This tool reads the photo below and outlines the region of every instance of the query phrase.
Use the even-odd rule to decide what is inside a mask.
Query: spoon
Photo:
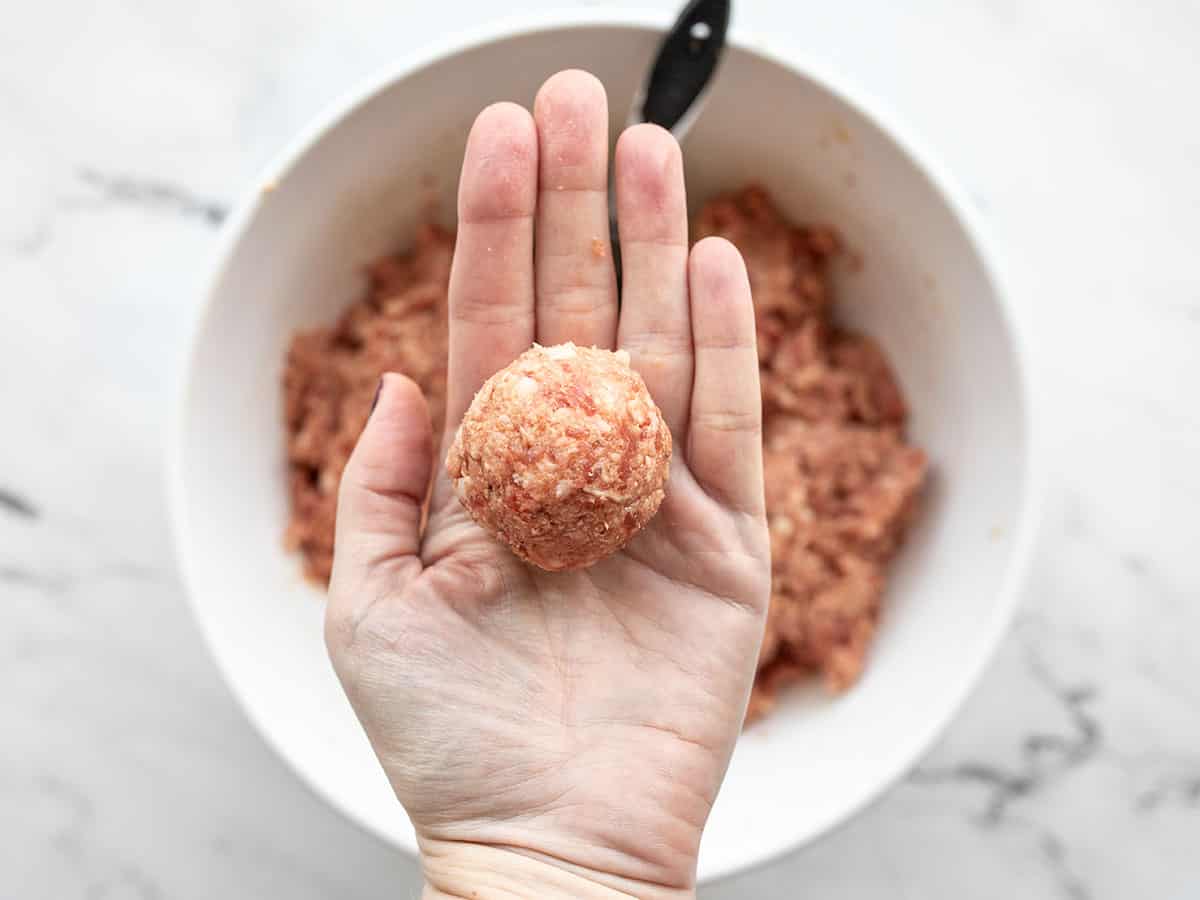
[[[635,96],[626,126],[648,122],[667,128],[679,142],[700,113],[724,46],[730,15],[731,0],[691,0],[663,39],[646,80]],[[610,235],[619,296],[622,274],[614,178],[609,178]]]

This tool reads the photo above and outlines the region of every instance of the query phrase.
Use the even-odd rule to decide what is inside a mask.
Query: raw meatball
[[[506,543],[517,556],[543,569],[555,571],[585,568],[618,550],[652,518],[663,499],[672,447],[671,434],[640,376],[630,368],[628,354],[566,344],[549,347],[534,346],[488,380],[475,397],[460,426],[445,463],[461,503],[476,522]]]

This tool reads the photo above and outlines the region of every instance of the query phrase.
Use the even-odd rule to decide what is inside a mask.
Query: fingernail
[[[380,377],[378,382],[376,391],[373,398],[368,416],[369,419],[378,404],[382,390],[384,381],[383,377]]]

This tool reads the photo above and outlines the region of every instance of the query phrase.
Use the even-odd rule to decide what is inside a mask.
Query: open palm
[[[710,238],[689,251],[681,157],[673,137],[653,125],[624,132],[616,150],[616,186],[624,280],[620,310],[607,235],[607,105],[601,84],[582,72],[562,72],[544,84],[531,113],[513,104],[497,104],[480,114],[469,137],[459,194],[459,229],[451,279],[447,444],[481,382],[531,345],[564,342],[628,350],[672,430],[676,447],[665,499],[657,516],[624,550],[581,572],[551,574],[528,567],[471,521],[453,496],[434,447],[420,390],[403,376],[386,376],[379,400],[342,480],[326,641],[338,674],[424,847],[462,843],[506,848],[553,862],[642,895],[691,891],[699,839],[738,734],[752,681],[769,593],[769,551],[763,508],[758,370],[749,286],[740,256],[730,244]],[[436,465],[427,525],[421,528],[423,498]]]

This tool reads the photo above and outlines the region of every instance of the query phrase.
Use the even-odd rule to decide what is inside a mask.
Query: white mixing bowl
[[[701,880],[728,874],[808,841],[860,809],[914,764],[956,712],[1007,627],[1031,545],[1035,489],[1031,396],[1012,313],[967,205],[941,172],[866,105],[805,66],[756,45],[731,46],[708,104],[685,144],[688,189],[694,207],[717,191],[760,180],[791,218],[836,224],[866,264],[837,283],[842,317],[880,339],[894,362],[913,411],[910,435],[929,452],[934,474],[923,516],[893,573],[880,630],[864,678],[846,696],[830,697],[817,688],[792,692],[768,720],[742,737],[706,833],[698,870]],[[334,677],[322,644],[322,593],[301,579],[299,561],[281,549],[287,509],[280,383],[284,350],[294,330],[330,321],[364,290],[363,264],[404,245],[426,213],[430,187],[449,223],[464,139],[475,113],[494,100],[530,102],[543,78],[564,67],[595,72],[610,91],[614,136],[665,23],[592,15],[498,29],[445,47],[385,73],[310,129],[271,170],[228,225],[187,364],[170,464],[174,527],[181,564],[197,617],[222,672],[262,735],[307,783],[357,822],[401,848],[414,849],[414,837]]]

